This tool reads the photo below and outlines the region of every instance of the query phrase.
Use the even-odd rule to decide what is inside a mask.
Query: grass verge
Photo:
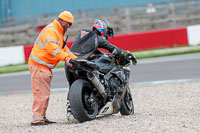
[[[28,69],[28,64],[27,63],[25,64],[12,65],[1,67],[0,68],[0,74],[7,73],[18,72],[23,71],[27,71]],[[57,68],[65,67],[64,66],[64,62],[60,62],[56,67]]]
[[[146,53],[147,54],[141,53],[140,55],[140,53],[135,55],[137,59],[150,58],[155,57],[166,56],[177,55],[182,54],[195,53],[200,52],[200,49],[188,49],[184,50],[178,51],[162,52],[156,52],[156,50],[151,51],[151,50]],[[7,73],[18,72],[23,71],[27,71],[28,69],[28,65],[26,64],[21,64],[17,65],[12,65],[1,67],[0,68],[0,74]],[[60,62],[56,67],[57,68],[65,67],[64,66],[64,62]]]
[[[159,53],[154,53],[152,52],[151,54],[151,52],[147,54],[140,54],[136,55],[136,58],[139,59],[148,58],[157,57],[166,56],[177,55],[184,54],[195,53],[200,52],[200,49],[188,49],[190,50],[179,51],[165,52],[161,53],[157,52]]]

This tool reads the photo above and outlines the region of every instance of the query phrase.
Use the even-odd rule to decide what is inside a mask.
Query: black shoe
[[[36,126],[45,125],[49,124],[46,122],[39,122],[35,123],[31,122],[31,126]]]
[[[47,118],[44,122],[40,122],[36,123],[31,122],[31,125],[34,126],[46,125],[56,123],[56,122],[48,120]]]
[[[45,121],[47,124],[51,124],[56,123],[56,122],[48,120],[47,118]]]

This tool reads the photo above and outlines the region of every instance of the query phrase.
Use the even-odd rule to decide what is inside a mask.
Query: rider
[[[102,20],[99,19],[95,20],[92,30],[84,29],[81,30],[76,37],[72,46],[70,50],[72,52],[78,57],[83,59],[87,59],[93,54],[97,54],[100,52],[96,49],[98,48],[102,48],[107,50],[114,55],[125,56],[131,56],[132,59],[134,63],[138,63],[137,62],[135,58],[132,54],[127,51],[121,50],[123,49],[118,48],[107,41],[108,37],[114,37],[113,29],[112,28],[110,24],[107,20]],[[74,80],[72,73],[69,70],[67,65],[65,65],[65,70],[67,79],[68,79],[69,85],[70,87]],[[70,122],[73,118],[69,104],[69,100],[67,98],[67,118]]]

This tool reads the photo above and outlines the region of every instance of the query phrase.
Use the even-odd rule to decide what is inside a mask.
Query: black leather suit
[[[97,48],[102,48],[107,50],[111,53],[113,53],[117,54],[124,50],[122,50],[111,44],[102,36],[97,34],[95,31],[84,29],[82,29],[76,37],[72,46],[70,50],[72,52],[78,57],[84,59],[88,59],[94,52],[94,54],[98,52]],[[72,75],[70,73],[66,64],[65,65],[65,70],[66,76],[69,82],[70,87],[74,80]]]

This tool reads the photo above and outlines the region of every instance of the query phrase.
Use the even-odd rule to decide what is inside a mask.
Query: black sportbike
[[[98,115],[108,115],[120,112],[122,116],[123,115],[134,115],[134,106],[129,85],[130,70],[128,66],[131,65],[132,60],[131,56],[115,56],[108,54],[98,54],[100,55],[95,55],[91,57],[87,60],[81,59],[75,59],[70,61],[73,65],[70,71],[73,75],[75,79],[70,88],[69,93],[69,98],[71,109],[75,119],[79,121],[79,122],[83,122],[95,119]]]

